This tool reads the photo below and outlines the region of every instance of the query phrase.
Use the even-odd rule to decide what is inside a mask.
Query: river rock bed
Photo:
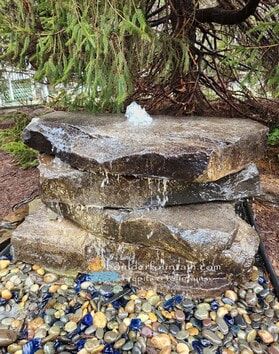
[[[226,291],[221,297],[196,300],[178,295],[159,294],[152,290],[139,290],[128,285],[96,285],[91,282],[90,274],[81,274],[75,278],[55,274],[45,270],[41,266],[1,259],[0,264],[1,291],[0,306],[0,353],[30,354],[75,353],[85,354],[92,353],[151,353],[172,354],[201,353],[240,353],[244,354],[255,353],[266,353],[275,354],[279,353],[278,335],[279,331],[279,303],[272,291],[269,283],[262,271],[255,267],[246,283],[236,288]]]

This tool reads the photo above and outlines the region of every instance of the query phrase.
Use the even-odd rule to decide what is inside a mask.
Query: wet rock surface
[[[160,291],[179,292],[193,296],[218,294],[236,281],[241,281],[248,273],[252,266],[259,242],[256,232],[235,214],[235,206],[227,201],[258,195],[260,191],[258,171],[252,163],[264,153],[267,129],[263,126],[250,120],[194,117],[182,118],[159,116],[149,119],[148,124],[133,124],[124,117],[115,115],[90,115],[82,113],[53,112],[39,119],[33,119],[24,132],[25,143],[42,152],[40,169],[42,189],[42,200],[47,207],[39,206],[14,233],[12,242],[16,259],[28,262],[38,262],[57,269],[76,272],[90,269],[95,272],[95,276],[103,280],[107,277],[119,281],[126,281],[144,288],[153,287]],[[199,314],[200,320],[205,319],[206,314],[202,309]],[[107,334],[111,343],[117,342],[117,338]],[[172,327],[171,332],[180,332],[176,327]]]
[[[12,292],[12,298],[0,300],[0,344],[2,353],[42,353],[50,354],[59,353],[74,353],[83,354],[102,353],[106,354],[135,353],[178,353],[182,354],[189,353],[242,353],[278,353],[279,313],[279,304],[263,272],[255,267],[242,284],[214,298],[195,299],[178,294],[174,296],[168,293],[161,294],[152,289],[145,290],[132,287],[128,284],[118,285],[98,284],[91,273],[80,274],[75,278],[50,272],[41,265],[5,260],[0,274],[1,282],[0,287],[2,292],[6,290]],[[247,302],[247,295],[256,299],[251,306]],[[45,282],[46,274],[50,282]],[[227,304],[228,295],[231,303]]]
[[[260,124],[250,120],[236,119],[187,117],[179,118],[163,116],[154,117],[153,122],[147,127],[139,127],[129,123],[124,116],[108,115],[93,116],[82,113],[55,112],[44,116],[40,119],[36,118],[28,125],[24,133],[24,140],[27,144],[43,153],[54,154],[77,169],[91,171],[106,171],[115,174],[153,177],[156,176],[177,179],[182,179],[189,182],[196,181],[215,181],[229,174],[239,171],[251,162],[260,158],[264,152],[267,132],[267,128]]]
[[[256,167],[253,163],[240,172],[227,176],[215,182],[200,183],[196,182],[191,183],[180,180],[161,178],[136,178],[105,173],[93,173],[80,171],[71,167],[57,158],[53,158],[45,155],[41,157],[40,170],[40,176],[43,195],[42,196],[43,200],[49,203],[57,201],[68,204],[72,203],[90,206],[113,208],[145,208],[196,203],[212,201],[230,201],[260,195],[259,173]]]
[[[258,245],[258,237],[254,230],[235,214],[233,205],[227,204],[217,204],[209,205],[205,204],[201,205],[177,207],[155,210],[130,212],[96,209],[91,210],[60,205],[59,211],[68,218],[72,218],[76,222],[81,223],[83,228],[91,228],[91,232],[87,232],[66,220],[59,220],[58,214],[49,215],[45,206],[41,206],[32,214],[14,232],[12,241],[16,259],[25,261],[32,259],[46,266],[77,271],[89,269],[99,272],[112,272],[117,281],[129,280],[132,284],[147,288],[152,286],[162,291],[178,291],[200,297],[201,292],[210,295],[217,294],[237,280],[241,280],[251,268]],[[203,218],[197,218],[201,213]]]

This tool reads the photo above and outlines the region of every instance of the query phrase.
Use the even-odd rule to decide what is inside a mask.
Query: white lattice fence
[[[26,72],[20,72],[12,70],[5,70],[7,71],[2,71],[2,75],[0,85],[0,107],[8,107],[13,106],[24,105],[39,104],[47,101],[49,93],[47,85],[35,83],[33,79],[34,74],[32,71]]]

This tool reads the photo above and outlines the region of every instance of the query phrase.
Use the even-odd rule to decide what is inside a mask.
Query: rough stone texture
[[[77,272],[87,270],[118,272],[120,281],[130,281],[135,285],[147,288],[151,287],[164,292],[180,292],[194,296],[212,296],[218,294],[246,274],[253,263],[253,258],[258,246],[258,237],[254,230],[238,217],[234,213],[232,206],[224,206],[217,204],[215,208],[215,219],[206,205],[197,206],[196,212],[204,212],[205,217],[200,220],[195,220],[193,214],[181,219],[180,230],[171,230],[165,225],[152,219],[156,211],[152,211],[148,218],[134,218],[129,221],[122,223],[119,239],[113,241],[111,237],[105,238],[82,230],[66,219],[56,220],[43,205],[37,207],[13,233],[12,243],[16,259],[28,262],[38,262],[47,267]],[[188,230],[181,231],[188,223]],[[177,220],[171,222],[177,227]],[[222,223],[219,213],[223,214]],[[168,209],[162,210],[168,214]],[[149,231],[154,230],[153,236]]]
[[[114,174],[144,176],[150,177],[155,176],[176,179],[182,179],[189,182],[196,181],[215,181],[227,175],[242,169],[248,164],[263,156],[268,128],[256,122],[242,119],[185,117],[181,118],[162,116],[154,117],[152,124],[148,126],[136,126],[128,122],[124,116],[110,115],[93,116],[81,113],[54,112],[46,115],[40,119],[36,118],[28,125],[24,133],[24,141],[30,146],[44,153],[54,154],[72,166],[81,170],[94,171],[106,171]]]
[[[99,207],[120,208],[128,208],[132,209],[174,205],[179,205],[212,201],[218,200],[225,201],[236,200],[260,195],[259,173],[255,165],[251,164],[245,169],[237,173],[225,177],[215,182],[199,183],[195,182],[191,183],[180,180],[176,180],[153,178],[130,178],[125,176],[78,171],[59,159],[48,156],[42,156],[40,166],[39,165],[42,190],[42,197],[44,201],[48,203],[58,201],[68,204],[72,203]]]
[[[15,257],[27,261],[36,262],[40,264],[45,264],[50,267],[54,267],[61,270],[86,269],[86,263],[84,258],[85,252],[87,232],[71,222],[65,219],[61,220],[52,210],[48,209],[38,200],[31,203],[30,214],[25,220],[12,234],[12,244],[15,250]]]
[[[153,247],[168,251],[192,261],[206,259],[210,259],[212,255],[230,247],[239,231],[242,220],[236,216],[234,206],[228,203],[208,203],[185,206],[179,206],[167,208],[133,210],[135,211],[103,209],[92,207],[85,207],[81,205],[55,203],[49,205],[54,211],[73,221],[99,238],[104,238],[116,242],[124,242],[134,244],[139,244],[149,247]],[[253,228],[251,231],[254,234]]]

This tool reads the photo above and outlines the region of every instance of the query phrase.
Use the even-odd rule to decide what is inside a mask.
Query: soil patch
[[[0,220],[13,211],[13,206],[14,206],[39,194],[39,173],[37,168],[33,168],[25,170],[21,168],[16,164],[14,160],[10,155],[0,151],[0,184],[1,188],[0,199]]]
[[[277,274],[279,277],[279,156],[279,147],[268,148],[266,158],[262,160],[257,164],[260,170],[262,187],[263,191],[263,196],[259,197],[254,203],[253,207],[257,224],[260,234],[268,255]]]

